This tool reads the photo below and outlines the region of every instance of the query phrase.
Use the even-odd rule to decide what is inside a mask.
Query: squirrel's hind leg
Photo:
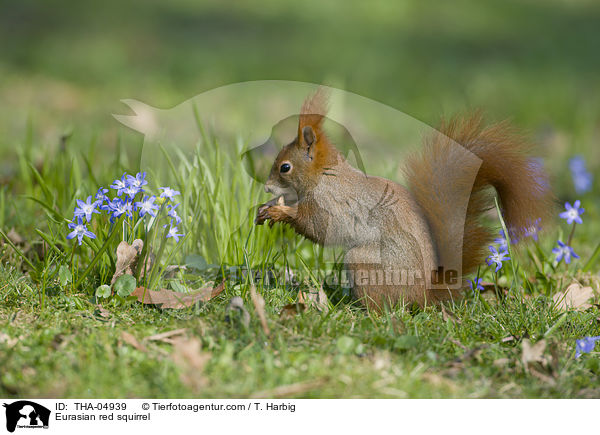
[[[346,254],[345,261],[345,268],[353,290],[353,297],[357,299],[365,306],[378,312],[384,311],[385,307],[394,308],[401,304],[411,304],[416,303],[422,307],[425,303],[425,284],[422,278],[422,273],[408,266],[404,268],[400,265],[389,265],[381,261],[378,245],[368,245],[351,248]]]

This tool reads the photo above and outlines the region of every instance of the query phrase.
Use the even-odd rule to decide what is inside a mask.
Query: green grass
[[[20,254],[6,241],[0,248],[0,397],[246,397],[257,393],[315,397],[600,397],[600,365],[597,352],[574,359],[575,339],[600,335],[600,311],[596,305],[583,312],[558,313],[550,298],[575,278],[597,287],[598,262],[592,263],[587,275],[580,271],[596,250],[600,232],[598,179],[593,191],[582,197],[585,223],[578,226],[573,245],[581,258],[568,268],[552,266],[550,252],[558,237],[565,241],[570,229],[562,223],[547,229],[539,244],[518,249],[515,266],[525,287],[499,301],[488,291],[481,300],[470,297],[447,306],[449,318],[436,306],[420,310],[402,306],[381,315],[365,311],[346,298],[342,288],[325,286],[332,305],[327,314],[311,310],[281,320],[280,309],[295,300],[298,291],[321,283],[337,266],[325,260],[336,257],[281,227],[253,227],[253,206],[267,199],[260,184],[249,181],[237,157],[245,144],[227,144],[228,153],[219,153],[218,138],[202,138],[202,150],[159,177],[154,168],[146,168],[152,189],[169,184],[182,192],[180,210],[188,236],[178,245],[168,242],[169,264],[184,264],[188,255],[201,255],[210,267],[189,270],[161,280],[160,286],[195,288],[225,276],[226,290],[212,301],[182,310],[161,310],[126,299],[95,299],[95,288],[111,281],[117,239],[84,277],[99,245],[73,249],[66,226],[78,198],[82,200],[124,173],[138,171],[143,139],[117,124],[108,114],[124,112],[119,99],[133,96],[153,105],[169,107],[212,87],[248,79],[281,79],[326,82],[388,103],[432,124],[440,115],[482,106],[493,120],[510,117],[538,138],[560,200],[577,200],[565,164],[574,152],[585,154],[592,172],[597,165],[597,120],[600,113],[597,56],[590,55],[599,39],[597,3],[588,1],[462,2],[460,7],[418,2],[390,3],[364,8],[360,2],[345,5],[345,14],[307,3],[285,6],[273,1],[260,8],[247,5],[233,11],[217,2],[196,3],[180,0],[167,7],[158,2],[105,2],[95,15],[66,0],[60,7],[22,2],[0,16],[0,34],[11,32],[12,46],[2,48],[0,98],[0,144],[0,229],[7,234],[13,228],[23,240],[12,237]],[[150,335],[185,327],[187,338],[199,340],[206,359],[191,380],[172,343],[145,340]],[[229,273],[243,266],[275,279],[257,281],[258,292],[263,296],[270,334],[265,335],[250,299],[248,275]],[[546,340],[547,365],[526,370],[521,361],[523,340]],[[228,300],[241,295],[251,318],[249,325],[225,320]],[[294,286],[282,280],[287,265],[303,275]],[[500,280],[510,285],[513,269],[506,263]],[[121,333],[130,332],[143,346],[132,346]],[[275,388],[293,385],[286,394]],[[308,43],[307,35],[321,43]]]
[[[3,246],[0,322],[3,333],[0,345],[0,396],[123,397],[243,397],[262,392],[275,395],[281,385],[294,385],[289,395],[296,397],[599,397],[600,363],[594,354],[574,360],[575,339],[600,334],[599,310],[596,305],[585,312],[558,313],[550,297],[576,277],[587,283],[595,280],[577,271],[586,261],[584,245],[591,254],[594,245],[579,242],[597,209],[587,200],[586,224],[579,226],[575,245],[583,260],[569,269],[552,266],[550,252],[557,229],[550,230],[535,252],[545,277],[524,287],[525,300],[513,289],[501,302],[488,293],[483,300],[470,298],[445,307],[454,314],[445,319],[439,308],[414,309],[404,306],[382,314],[366,312],[346,297],[341,286],[325,286],[333,307],[326,315],[313,309],[288,318],[279,318],[282,307],[294,301],[298,290],[320,286],[337,265],[325,261],[323,251],[284,228],[253,227],[251,207],[264,198],[258,186],[248,183],[239,159],[224,157],[212,143],[212,153],[197,153],[195,158],[174,169],[169,181],[181,192],[182,229],[189,235],[177,245],[169,241],[167,252],[174,252],[167,264],[183,264],[189,254],[202,255],[209,267],[189,270],[160,280],[158,287],[193,289],[208,281],[225,278],[227,290],[209,302],[181,310],[161,310],[115,296],[107,300],[94,297],[96,286],[109,283],[113,268],[108,255],[103,255],[86,278],[82,274],[94,255],[92,247],[84,244],[72,253],[73,241],[68,241],[65,217],[70,218],[75,199],[96,192],[96,182],[106,185],[125,170],[126,154],[114,156],[115,171],[100,173],[85,165],[85,158],[95,161],[96,155],[81,156],[67,140],[62,159],[49,160],[37,169],[23,161],[19,175],[21,194],[8,196],[18,214],[27,216],[30,224],[17,229],[28,237],[16,247],[32,266],[28,265],[9,243]],[[209,361],[186,379],[187,367],[177,362],[172,344],[144,341],[149,335],[185,327],[188,338],[198,338]],[[522,340],[547,340],[548,365],[527,371],[521,362]],[[272,279],[258,281],[258,291],[265,299],[270,335],[265,335],[249,297],[249,278],[257,272]],[[241,295],[251,316],[250,325],[225,320],[228,300],[235,295]],[[520,279],[536,276],[536,266],[525,249],[519,250]],[[299,276],[299,284],[284,282],[282,270],[289,265]],[[144,348],[133,346],[122,338],[123,330],[134,335]],[[512,271],[506,263],[500,278],[510,284]],[[61,279],[60,268],[68,267],[73,279]],[[246,275],[231,273],[231,267],[251,269]],[[151,186],[167,184],[149,177]],[[118,240],[114,240],[108,251],[114,253]],[[101,316],[99,304],[109,312]],[[488,270],[483,277],[493,280]]]

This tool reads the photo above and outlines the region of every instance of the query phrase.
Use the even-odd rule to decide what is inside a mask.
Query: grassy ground
[[[599,397],[600,364],[596,352],[574,359],[576,338],[600,335],[600,313],[597,304],[584,311],[559,312],[550,299],[574,279],[597,286],[598,262],[582,272],[599,242],[598,184],[584,196],[575,196],[565,161],[576,152],[584,155],[592,172],[598,163],[597,147],[600,110],[597,81],[598,57],[592,54],[600,35],[596,23],[600,12],[595,2],[463,2],[462,7],[383,4],[365,9],[360,2],[346,6],[344,15],[331,8],[316,14],[305,3],[283,7],[276,1],[263,8],[243,6],[231,11],[215,1],[198,6],[183,0],[167,7],[157,2],[107,2],[95,15],[66,0],[58,13],[49,6],[18,3],[0,16],[0,32],[9,32],[15,43],[2,49],[0,96],[1,153],[0,225],[22,256],[6,241],[0,249],[0,396],[121,397],[244,397],[252,395],[303,397]],[[73,249],[65,219],[71,219],[76,198],[84,199],[126,172],[137,171],[141,137],[117,125],[107,114],[120,111],[119,98],[136,97],[159,106],[172,106],[204,90],[234,81],[271,78],[332,83],[391,104],[426,122],[434,123],[439,115],[476,106],[485,108],[493,119],[510,118],[533,133],[542,145],[560,200],[582,199],[586,211],[572,243],[581,258],[568,268],[552,265],[550,250],[571,229],[563,223],[547,229],[538,246],[520,249],[514,263],[526,287],[498,301],[492,291],[444,307],[418,310],[403,306],[381,315],[364,311],[343,296],[343,288],[325,286],[332,306],[326,314],[313,309],[281,319],[281,308],[295,300],[297,292],[319,286],[334,266],[323,262],[321,250],[284,229],[253,228],[250,208],[266,198],[259,184],[248,182],[238,160],[214,152],[196,155],[189,165],[175,168],[167,179],[152,178],[152,168],[146,168],[152,189],[169,184],[181,192],[180,214],[187,237],[178,244],[170,240],[161,259],[166,264],[185,264],[200,255],[208,264],[160,280],[161,287],[194,289],[221,277],[235,265],[275,279],[257,281],[257,290],[264,298],[269,332],[267,336],[250,298],[248,275],[227,274],[225,290],[211,301],[180,310],[159,310],[122,297],[96,298],[96,287],[110,282],[118,239],[107,243],[107,253],[97,255],[109,227],[96,224],[97,241]],[[251,319],[248,325],[225,309],[231,297],[241,295]],[[539,362],[522,363],[527,342],[547,344]],[[283,280],[286,265],[308,276],[293,286]],[[161,341],[147,337],[179,328],[182,333]],[[513,275],[507,263],[500,276],[507,288]],[[307,45],[306,34],[323,43]]]

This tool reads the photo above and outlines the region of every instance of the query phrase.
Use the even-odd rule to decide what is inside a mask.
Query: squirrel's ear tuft
[[[308,146],[313,145],[304,136],[306,127],[309,127],[312,132],[313,142],[316,140],[317,136],[321,134],[322,125],[328,110],[328,92],[321,86],[316,93],[306,99],[302,106],[299,121],[298,135],[299,139],[304,138]]]

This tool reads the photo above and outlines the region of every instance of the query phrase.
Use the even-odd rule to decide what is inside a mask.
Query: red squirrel
[[[296,232],[319,244],[342,246],[345,250],[345,268],[352,276],[353,295],[368,306],[377,310],[400,303],[416,303],[422,306],[460,296],[466,282],[465,276],[474,272],[484,259],[495,232],[481,222],[482,215],[494,205],[492,186],[497,193],[505,222],[512,237],[519,237],[538,218],[544,220],[549,217],[552,201],[548,180],[540,165],[528,155],[532,146],[505,123],[484,127],[479,114],[444,123],[436,133],[425,142],[421,151],[409,157],[404,166],[407,188],[387,179],[365,174],[349,164],[328,138],[323,128],[328,100],[321,90],[304,102],[299,118],[297,137],[280,151],[271,169],[265,189],[276,198],[259,207],[255,222],[259,226],[267,220],[289,224]],[[449,278],[455,285],[432,286],[432,276],[443,269],[456,271]]]

